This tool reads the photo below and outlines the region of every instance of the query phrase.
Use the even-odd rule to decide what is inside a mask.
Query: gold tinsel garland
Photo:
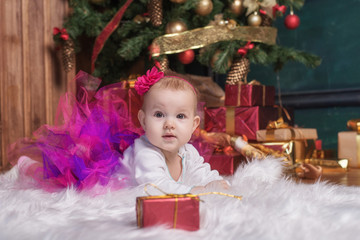
[[[263,43],[273,45],[276,43],[277,29],[273,27],[260,27],[240,26],[230,29],[225,26],[212,25],[183,32],[163,35],[154,39],[152,46],[157,51],[153,51],[152,55],[153,57],[165,54],[172,54],[182,52],[189,49],[197,49],[221,41],[240,40]]]

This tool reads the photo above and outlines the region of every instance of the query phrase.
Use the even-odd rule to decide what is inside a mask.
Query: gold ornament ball
[[[186,0],[170,0],[170,2],[181,4],[186,2]]]
[[[231,19],[229,19],[227,25],[226,25],[229,30],[234,30],[236,28],[237,24],[235,20]]]
[[[170,22],[166,25],[166,29],[165,30],[166,34],[178,33],[183,32],[187,30],[187,27],[185,23],[181,21],[172,21]]]
[[[260,26],[262,21],[262,19],[260,15],[256,12],[254,12],[254,13],[248,16],[247,21],[249,26]]]
[[[220,50],[216,50],[216,52],[215,53],[211,59],[211,60],[210,64],[213,69],[215,65],[215,64],[219,58],[219,55],[223,52]],[[229,69],[231,67],[232,63],[231,59],[228,59],[227,66],[228,64],[227,69]]]
[[[243,13],[244,9],[243,1],[245,0],[233,0],[230,5],[230,8],[231,12],[237,16],[241,15]]]
[[[205,16],[211,13],[213,9],[213,4],[211,0],[199,0],[195,9],[195,11],[198,15],[203,16]]]

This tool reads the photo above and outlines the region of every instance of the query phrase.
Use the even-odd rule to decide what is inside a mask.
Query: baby
[[[131,181],[133,185],[141,185],[149,183],[153,183],[166,192],[182,194],[191,192],[194,193],[203,191],[207,188],[219,187],[225,189],[229,188],[228,183],[221,177],[217,171],[210,169],[210,165],[204,162],[204,160],[193,146],[188,143],[193,133],[200,123],[200,118],[197,114],[197,94],[193,86],[188,82],[181,78],[173,76],[165,76],[154,67],[150,70],[136,82],[135,88],[140,95],[144,95],[144,102],[142,108],[138,113],[138,118],[145,134],[136,140],[134,144],[126,150],[124,154],[123,163],[130,171]]]

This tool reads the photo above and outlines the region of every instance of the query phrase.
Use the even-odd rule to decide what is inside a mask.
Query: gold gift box
[[[290,165],[293,165],[296,161],[305,159],[310,157],[313,152],[315,148],[315,141],[312,139],[308,140],[296,140],[276,142],[249,143],[254,147],[260,150],[266,154],[272,155],[275,157],[283,157],[286,162]]]
[[[278,128],[280,129],[276,129],[258,130],[256,133],[256,140],[260,142],[267,141],[286,141],[292,140],[313,139],[317,139],[318,137],[317,133],[317,129],[309,128]]]

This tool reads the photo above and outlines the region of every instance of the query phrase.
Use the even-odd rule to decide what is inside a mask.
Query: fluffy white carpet
[[[135,202],[135,196],[144,195],[139,189],[127,189],[98,196],[92,197],[85,193],[78,193],[73,189],[69,189],[56,193],[47,193],[41,190],[25,188],[19,179],[17,167],[0,176],[0,239],[108,239],[258,239],[318,239],[360,239],[360,188],[326,184],[322,182],[311,184],[299,184],[281,176],[282,168],[278,161],[271,159],[266,159],[262,161],[254,161],[238,169],[235,175],[229,179],[233,186],[228,193],[244,196],[242,202],[236,199],[214,195],[203,196],[201,204],[201,230],[194,232],[189,232],[181,230],[167,229],[161,226],[150,228],[138,229],[136,225]]]

